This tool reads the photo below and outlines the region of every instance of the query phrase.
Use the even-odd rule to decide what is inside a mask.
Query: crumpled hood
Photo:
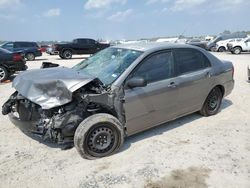
[[[62,67],[55,67],[57,68],[52,68],[33,70],[27,71],[20,74],[14,79],[12,86],[23,96],[33,102],[39,105],[44,109],[48,109],[66,104],[72,100],[72,93],[83,86],[95,79],[95,78],[89,75],[85,75],[79,74],[76,70],[68,68]]]

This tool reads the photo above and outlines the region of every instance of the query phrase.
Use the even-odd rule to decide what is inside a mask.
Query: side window
[[[23,44],[24,43],[19,42],[15,42],[14,48],[15,47],[16,48],[20,48],[24,47]]]
[[[149,83],[162,80],[169,78],[173,75],[173,57],[171,52],[160,52],[162,53],[155,54],[148,58],[144,61],[142,63],[139,67],[140,68],[136,69],[134,73],[133,72],[133,77],[143,77]]]
[[[89,42],[85,39],[78,39],[78,43],[81,44],[87,44]]]
[[[88,44],[92,44],[91,45],[95,44],[95,41],[91,39],[89,39],[88,42]]]
[[[14,46],[12,42],[11,43],[7,43],[2,46],[5,48],[13,48],[13,46]]]
[[[210,62],[209,61],[205,55],[198,51],[193,49],[179,49],[175,50],[175,62],[177,66],[178,73],[181,74],[192,72],[203,69],[210,66]]]

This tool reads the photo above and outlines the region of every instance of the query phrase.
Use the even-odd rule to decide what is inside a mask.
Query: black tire
[[[219,47],[218,51],[221,52],[225,52],[226,50],[226,48],[222,46],[220,47]]]
[[[7,78],[8,80],[9,74],[9,73],[7,69],[5,67],[1,66],[0,67],[0,82],[5,81]]]
[[[35,60],[35,55],[32,53],[27,53],[25,56],[28,61],[32,61]]]
[[[239,55],[237,54],[241,54],[242,50],[241,47],[235,47],[233,50],[234,54]]]
[[[214,87],[207,97],[205,101],[201,110],[200,109],[200,114],[204,116],[209,116],[217,114],[220,108],[223,95],[222,96],[222,92],[219,87]]]
[[[91,116],[87,118],[82,122],[80,124],[76,130],[74,137],[74,144],[78,152],[83,158],[90,159],[94,159],[108,156],[113,154],[118,151],[123,144],[124,140],[124,132],[123,127],[117,118],[109,114],[102,113],[96,114]]]
[[[70,50],[64,50],[62,55],[64,59],[71,59],[72,57],[72,51]]]
[[[61,59],[65,59],[64,58],[62,54],[59,54],[59,56]]]

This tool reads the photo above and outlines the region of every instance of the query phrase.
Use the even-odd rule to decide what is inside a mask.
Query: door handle
[[[174,83],[176,82],[172,82],[167,86],[170,88],[176,88],[178,86]]]

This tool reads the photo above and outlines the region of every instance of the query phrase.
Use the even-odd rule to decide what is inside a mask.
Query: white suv
[[[227,45],[229,43],[235,42],[239,42],[243,39],[241,38],[237,38],[233,39],[229,39],[220,41],[216,43],[215,51],[219,52],[223,52],[228,50]]]
[[[241,52],[250,51],[250,37],[249,37],[245,39],[241,40],[243,41],[236,42],[238,41],[233,42],[229,42],[227,45],[229,51],[231,51],[231,53],[236,54],[240,54]]]

